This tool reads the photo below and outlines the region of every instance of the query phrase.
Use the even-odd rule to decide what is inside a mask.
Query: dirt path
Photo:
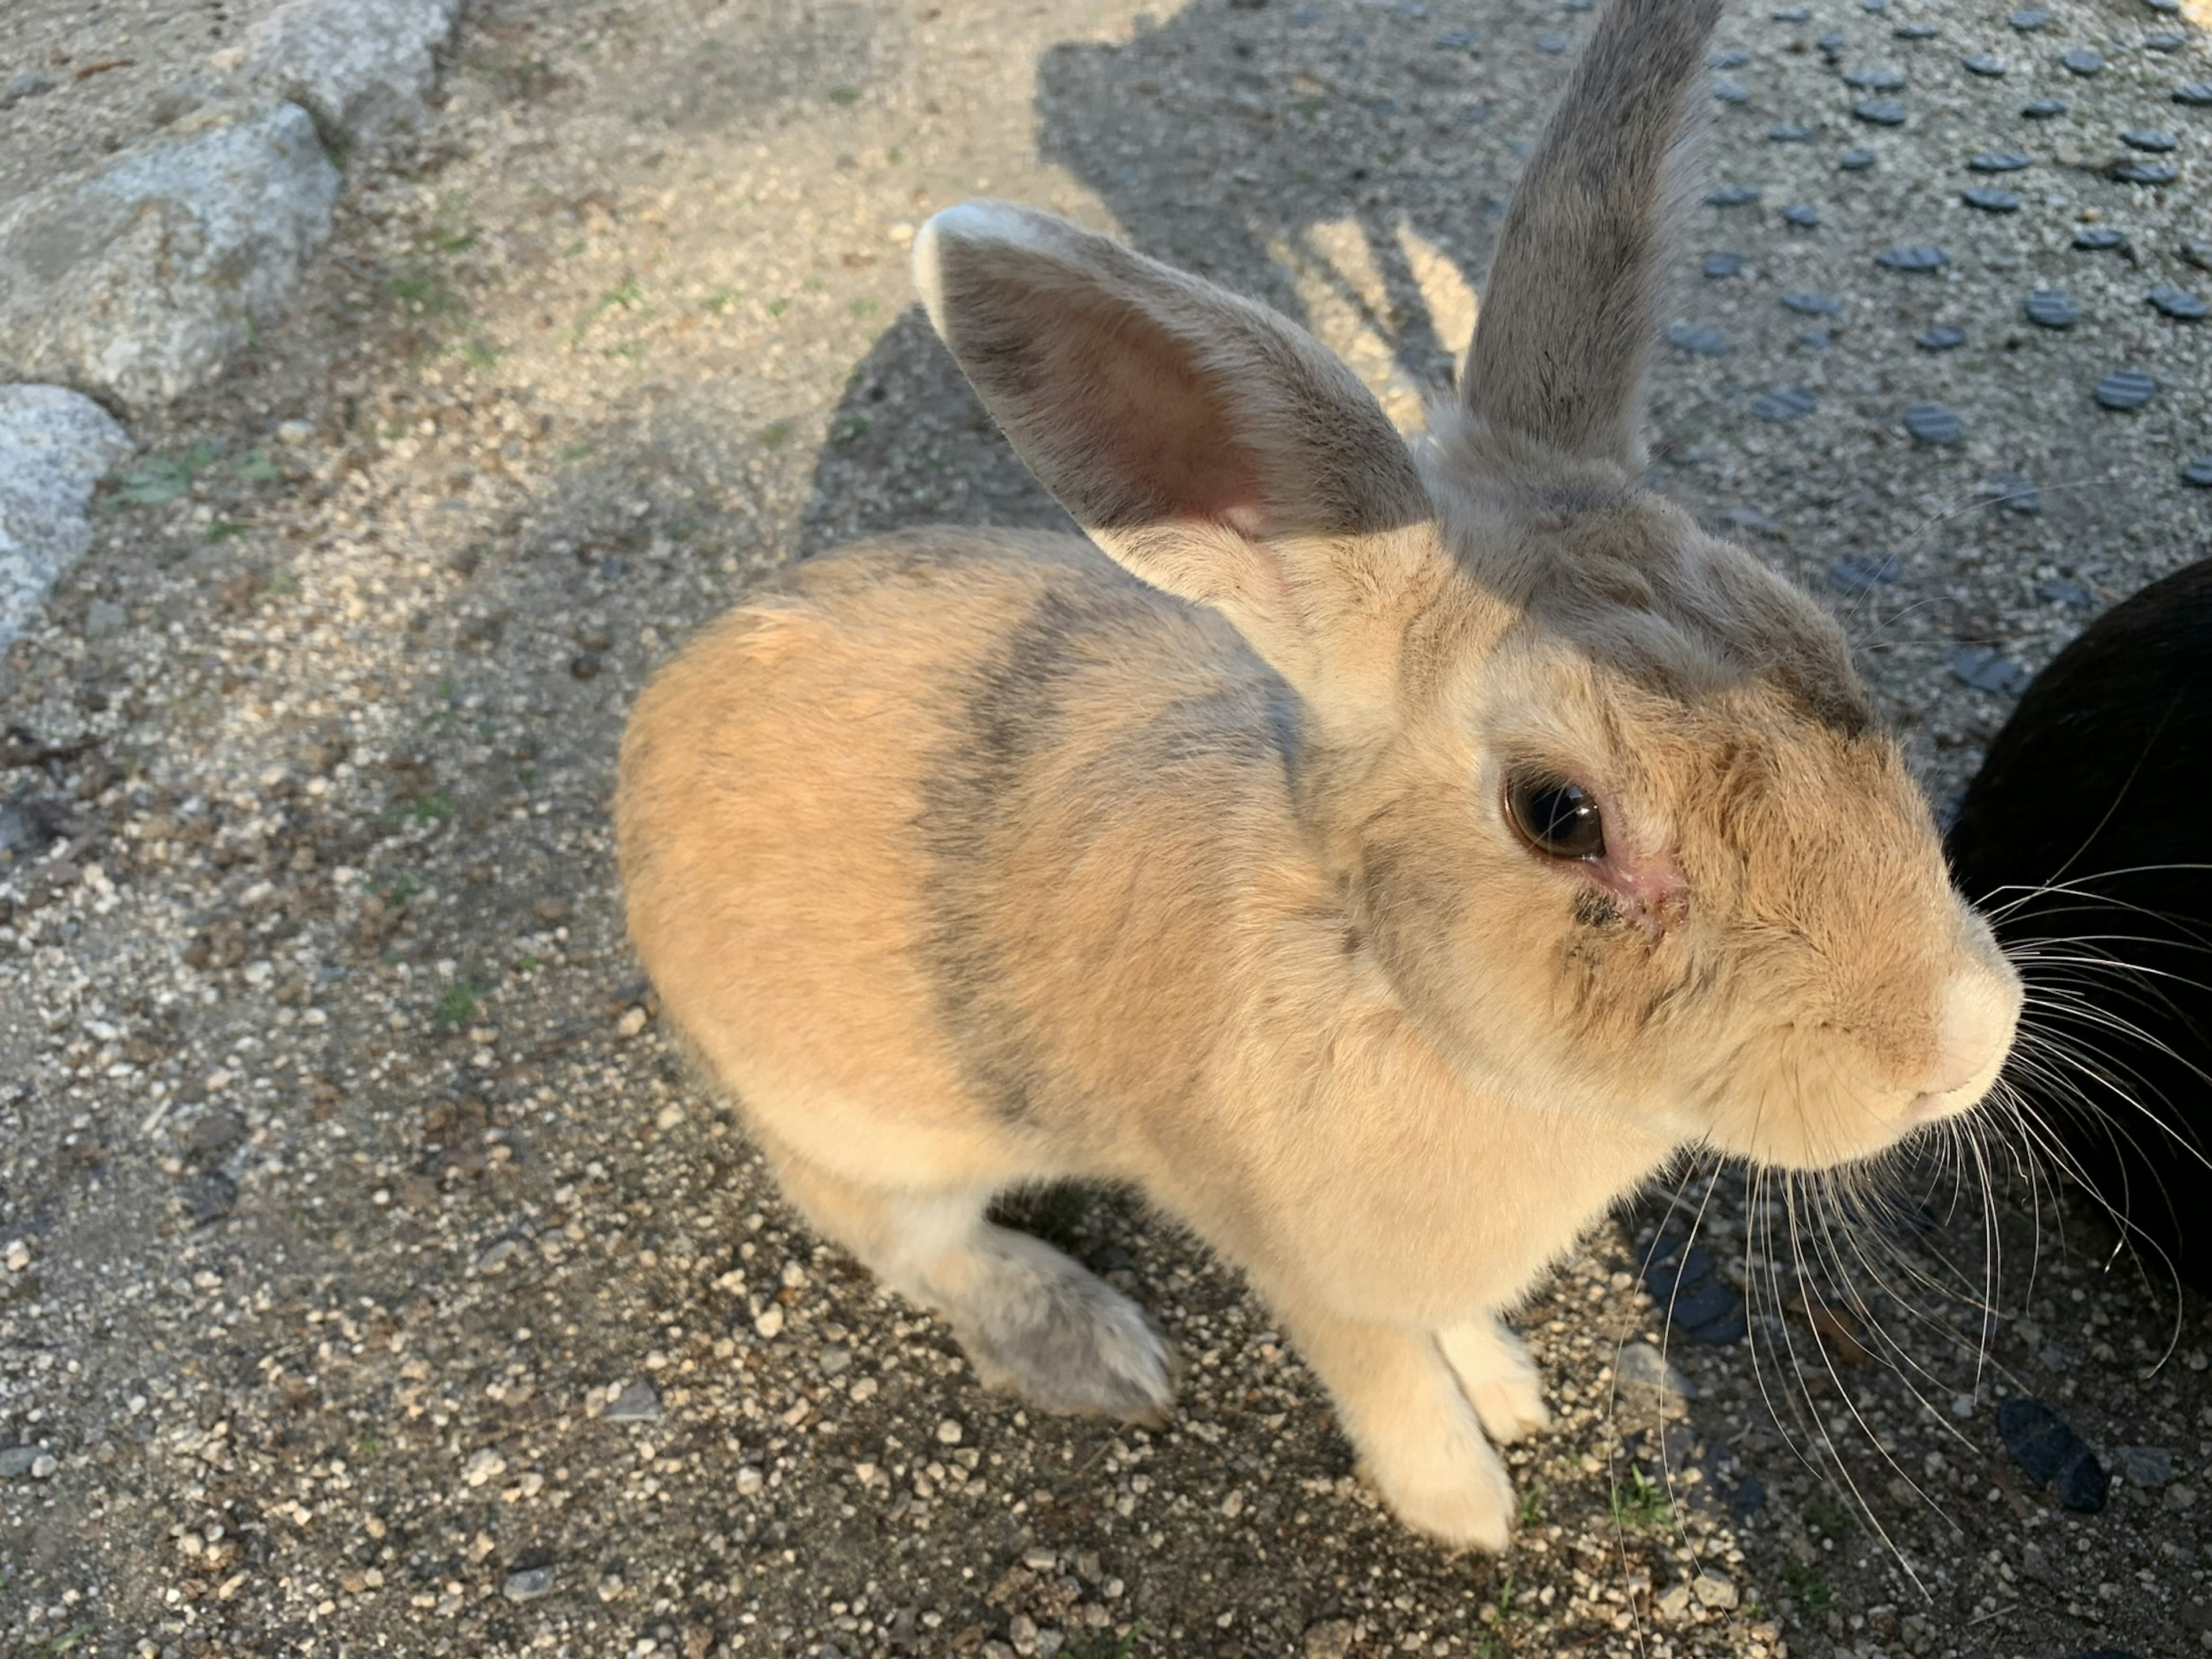
[[[1982,1358],[1980,1199],[1931,1194],[1826,1235],[1869,1306],[1854,1310],[1775,1193],[1707,1206],[1709,1334],[1728,1337],[1749,1261],[1751,1343],[1667,1336],[1674,1393],[1637,1343],[1664,1328],[1636,1269],[1668,1218],[1663,1197],[1601,1231],[1522,1321],[1553,1386],[1559,1429],[1514,1456],[1527,1524],[1507,1559],[1449,1559],[1399,1531],[1358,1487],[1318,1389],[1230,1275],[1123,1198],[1054,1194],[1028,1219],[1139,1293],[1192,1360],[1176,1422],[1156,1433],[1033,1418],[975,1389],[946,1333],[814,1243],[778,1200],[732,1114],[687,1083],[623,943],[605,809],[623,714],[653,665],[764,571],[859,532],[920,520],[1054,521],[932,343],[908,291],[905,246],[930,210],[977,192],[1052,205],[1276,302],[1329,337],[1409,422],[1463,343],[1502,204],[1586,12],[1452,0],[1206,0],[1157,16],[1124,6],[488,0],[473,12],[430,127],[354,175],[297,313],[239,371],[155,427],[102,500],[98,543],[0,671],[0,1654],[1188,1655],[2063,1655],[2114,1645],[2162,1659],[2208,1644],[2212,1410],[2205,1306],[2105,1267],[2097,1221],[2014,1186],[1996,1212],[2008,1267]],[[2029,670],[2111,599],[2206,550],[2212,498],[2179,473],[2212,447],[2212,330],[2163,314],[2150,290],[2211,287],[2212,113],[2170,95],[2212,75],[2199,26],[2125,0],[2055,1],[2033,33],[2002,9],[1819,3],[1803,18],[1741,7],[1724,27],[1713,181],[1760,198],[1697,211],[1680,332],[1657,368],[1661,485],[1833,598],[1936,796],[1956,787]],[[2118,1472],[2101,1512],[2068,1510],[2003,1450],[1999,1407],[2043,1399]],[[2123,367],[2157,380],[2146,408],[2100,409],[2092,388]],[[1956,444],[1907,435],[1915,404],[1956,415]],[[2036,289],[2073,297],[2070,328],[2024,320]],[[2128,161],[2176,165],[2172,186],[2114,182]],[[1875,262],[1911,245],[1945,250],[1924,275]],[[1853,116],[1867,98],[1902,105],[1902,127]],[[2026,168],[1974,174],[1968,158],[2014,150]]]

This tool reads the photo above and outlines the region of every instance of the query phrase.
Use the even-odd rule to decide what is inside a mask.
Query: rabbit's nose
[[[1936,1018],[1936,1054],[1926,1086],[1914,1101],[1909,1115],[1914,1121],[1926,1121],[1974,1105],[1993,1084],[2008,1054],[2021,1006],[2022,993],[2017,978],[2001,960],[1994,963],[1975,963],[1954,973],[1944,991]]]

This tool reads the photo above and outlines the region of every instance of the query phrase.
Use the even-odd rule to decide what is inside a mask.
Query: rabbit
[[[663,668],[638,700],[622,749],[616,816],[630,934],[671,1021],[743,1111],[793,1203],[892,1287],[944,1314],[983,1381],[1054,1411],[1156,1419],[1171,1406],[1172,1357],[1138,1307],[1059,1251],[987,1218],[995,1194],[1071,1177],[1131,1184],[1242,1268],[1327,1388],[1368,1478],[1405,1523],[1452,1547],[1504,1547],[1515,1498],[1497,1446],[1547,1424],[1537,1370],[1501,1318],[1610,1204],[1692,1144],[1802,1169],[1864,1158],[1978,1102],[2008,1053],[2021,992],[1986,924],[1952,890],[1929,805],[1874,716],[1839,629],[1811,599],[1642,486],[1641,390],[1714,0],[1615,0],[1580,62],[1510,210],[1459,393],[1413,451],[1346,367],[1282,316],[1046,214],[989,201],[942,210],[916,236],[914,273],[935,329],[1019,454],[1086,538],[940,526],[814,558],[751,597]]]
[[[2030,987],[2031,1018],[2014,1085],[2032,1105],[2045,1152],[2102,1200],[2158,1279],[2180,1278],[2212,1293],[2212,848],[2206,775],[2212,771],[2212,559],[2168,574],[2100,617],[2040,672],[1991,744],[1947,838],[1957,884],[1988,906]]]

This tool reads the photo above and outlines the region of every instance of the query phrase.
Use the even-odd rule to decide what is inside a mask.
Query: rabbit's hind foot
[[[1508,1443],[1548,1427],[1550,1419],[1542,1397],[1541,1378],[1522,1342],[1495,1319],[1486,1316],[1438,1332],[1438,1346],[1489,1438],[1495,1443]]]

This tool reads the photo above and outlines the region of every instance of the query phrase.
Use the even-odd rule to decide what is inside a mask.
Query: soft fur
[[[1635,434],[1662,250],[1663,206],[1715,0],[1620,0],[1601,24],[1510,217],[1458,406],[1413,456],[1344,365],[1277,315],[1048,216],[992,203],[941,213],[916,242],[917,278],[939,331],[1018,448],[1095,542],[945,528],[887,538],[801,566],[690,647],[644,694],[624,744],[618,812],[632,934],[671,1015],[744,1109],[795,1202],[895,1285],[945,1312],[986,1377],[1058,1408],[1149,1415],[1170,1404],[1168,1353],[1133,1307],[1066,1257],[983,1218],[994,1193],[1065,1176],[1129,1181],[1245,1268],[1328,1384],[1371,1476],[1407,1522],[1450,1542],[1501,1547],[1513,1498],[1492,1445],[1545,1421],[1534,1370],[1497,1318],[1607,1204],[1692,1142],[1801,1168],[1860,1158],[1981,1097],[2005,1056],[2020,993],[1983,923],[1952,893],[1929,817],[1822,611],[1640,486]],[[1530,765],[1584,785],[1602,804],[1607,857],[1569,864],[1534,851],[1501,808],[1508,775]]]

